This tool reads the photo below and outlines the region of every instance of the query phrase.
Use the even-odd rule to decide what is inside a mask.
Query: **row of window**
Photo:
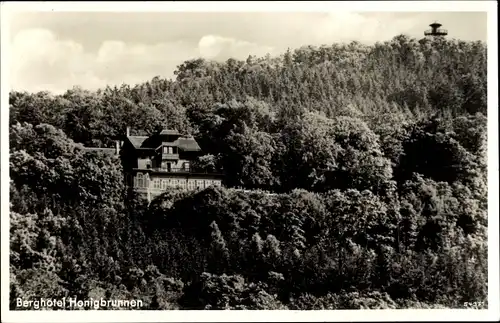
[[[189,167],[189,162],[184,162],[181,167],[172,167],[172,163],[170,162],[162,162],[162,169],[163,169],[169,172],[174,171],[172,172],[179,171],[189,171],[190,165]]]
[[[186,188],[190,190],[198,188],[206,188],[210,186],[220,186],[220,181],[207,179],[203,180],[191,180],[187,181],[184,179],[166,179],[154,178],[152,187],[155,189],[159,189],[164,190],[168,188],[177,188],[186,189]],[[134,179],[134,187],[148,188],[150,185],[149,175],[144,175],[139,173]]]
[[[174,147],[164,146],[163,149],[163,153],[166,154],[172,154],[177,153],[177,149],[174,150]]]
[[[170,162],[162,162],[161,166],[162,168],[163,169],[169,172],[172,171],[189,171],[190,168],[189,163],[190,162],[184,162],[181,167],[172,167],[172,163]],[[152,168],[152,161],[150,160],[146,160],[145,163],[146,168],[148,169]]]

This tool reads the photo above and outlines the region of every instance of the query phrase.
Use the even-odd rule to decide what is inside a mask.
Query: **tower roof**
[[[446,36],[448,33],[449,32],[445,29],[439,28],[443,25],[437,22],[435,22],[429,25],[432,29],[426,30],[424,31],[424,35],[427,36]]]

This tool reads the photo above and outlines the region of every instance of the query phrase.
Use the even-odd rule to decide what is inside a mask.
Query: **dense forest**
[[[245,61],[216,62],[199,59],[186,61],[177,68],[174,81],[156,77],[146,83],[89,91],[74,87],[63,94],[10,92],[10,293],[12,310],[16,299],[69,297],[143,300],[146,309],[349,309],[372,308],[462,308],[464,302],[487,301],[487,182],[486,178],[487,64],[485,43],[440,38],[416,40],[402,35],[386,42],[368,46],[357,42],[291,49],[277,57],[250,57]],[[225,173],[224,187],[190,192],[170,190],[148,204],[124,186],[122,167],[116,157],[84,150],[84,146],[113,147],[114,141],[129,125],[135,134],[148,134],[160,128],[174,128],[194,136],[206,154],[197,161],[198,166]]]

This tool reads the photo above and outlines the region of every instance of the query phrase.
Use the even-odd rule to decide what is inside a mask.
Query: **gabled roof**
[[[165,129],[160,132],[160,135],[182,135],[181,133],[174,129]]]
[[[191,137],[185,137],[183,138],[178,138],[174,143],[178,148],[184,151],[201,151],[201,149],[195,139]]]
[[[136,149],[141,148],[142,145],[147,138],[148,140],[148,137],[146,136],[127,136],[127,137],[132,144]]]
[[[168,135],[177,135],[181,136],[174,141],[168,144],[177,147],[183,151],[201,151],[201,148],[193,137],[180,134],[180,133],[175,130],[170,130],[166,129],[168,130],[164,130],[159,134]],[[128,139],[134,147],[135,149],[148,150],[152,150],[160,148],[151,146],[153,145],[161,145],[161,142],[152,141],[148,139],[155,137],[154,135],[150,137],[146,136],[127,136]]]

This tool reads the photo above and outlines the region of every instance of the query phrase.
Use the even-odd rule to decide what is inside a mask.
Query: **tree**
[[[384,158],[378,143],[378,138],[362,121],[345,117],[341,117],[334,120],[310,113],[301,123],[288,127],[281,133],[280,140],[281,151],[278,155],[277,168],[287,170],[280,175],[284,188],[291,189],[298,187],[303,188],[324,191],[331,189],[353,187],[353,188],[378,190],[389,181],[392,175],[389,161]]]

